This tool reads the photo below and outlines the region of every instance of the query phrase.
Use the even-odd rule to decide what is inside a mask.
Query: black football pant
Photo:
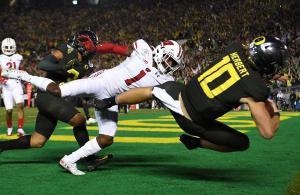
[[[237,151],[241,150],[239,151],[245,150],[249,148],[249,138],[244,134],[216,120],[208,121],[207,122],[202,124],[198,124],[178,114],[171,111],[171,112],[179,126],[187,133],[191,135],[198,136],[205,140],[217,145],[230,147],[231,148]]]

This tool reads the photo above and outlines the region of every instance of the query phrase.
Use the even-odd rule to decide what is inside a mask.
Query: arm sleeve
[[[39,62],[38,66],[41,70],[50,71],[62,70],[64,68],[60,65],[62,64],[59,64],[57,60],[54,56],[50,54],[46,57],[40,62]]]
[[[102,43],[104,44],[97,45],[96,52],[99,53],[112,53],[122,55],[127,55],[128,50],[128,46],[114,45],[116,44],[108,43]]]

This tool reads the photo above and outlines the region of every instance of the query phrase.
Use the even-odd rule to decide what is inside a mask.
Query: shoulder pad
[[[14,54],[14,56],[13,57],[17,60],[21,60],[19,61],[23,60],[23,56],[19,54]]]
[[[152,59],[152,50],[148,44],[149,43],[147,43],[142,39],[140,39],[138,40],[133,43],[133,47],[136,52],[147,61],[151,61],[149,60]]]

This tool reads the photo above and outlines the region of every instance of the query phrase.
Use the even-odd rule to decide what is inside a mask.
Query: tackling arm
[[[96,53],[103,53],[101,54],[108,53],[112,53],[121,55],[125,56],[129,56],[130,55],[129,50],[130,49],[126,46],[117,45],[110,43],[102,43],[104,44],[100,44],[96,46]]]
[[[149,100],[153,99],[152,91],[153,87],[146,87],[142,88],[138,88],[132,89],[122,93],[117,96],[100,100],[94,100],[94,107],[99,110],[103,110],[111,107],[112,106],[116,105],[131,104],[135,104],[143,102]]]
[[[115,99],[117,104],[121,105],[124,104],[134,104],[141,103],[145,101],[153,99],[152,91],[153,87],[145,87],[141,88],[138,88],[132,89],[118,95]]]

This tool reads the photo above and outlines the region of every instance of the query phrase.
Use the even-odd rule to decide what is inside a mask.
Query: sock
[[[17,139],[5,141],[0,141],[0,149],[5,150],[23,149],[31,148],[30,147],[30,143],[31,135],[26,135],[24,136],[23,136]]]
[[[12,119],[8,119],[6,120],[7,126],[8,128],[12,128]]]
[[[18,129],[23,129],[24,122],[24,118],[19,118],[18,121]]]
[[[71,154],[65,157],[64,160],[65,160],[70,163],[76,163],[79,159],[87,157],[100,151],[101,149],[101,148],[97,142],[96,138],[93,139],[89,141],[83,146],[77,150],[75,151]]]
[[[87,125],[83,125],[79,126],[73,127],[73,133],[77,141],[77,142],[81,148],[85,143],[87,143],[89,141],[89,137],[88,132],[86,126]]]

